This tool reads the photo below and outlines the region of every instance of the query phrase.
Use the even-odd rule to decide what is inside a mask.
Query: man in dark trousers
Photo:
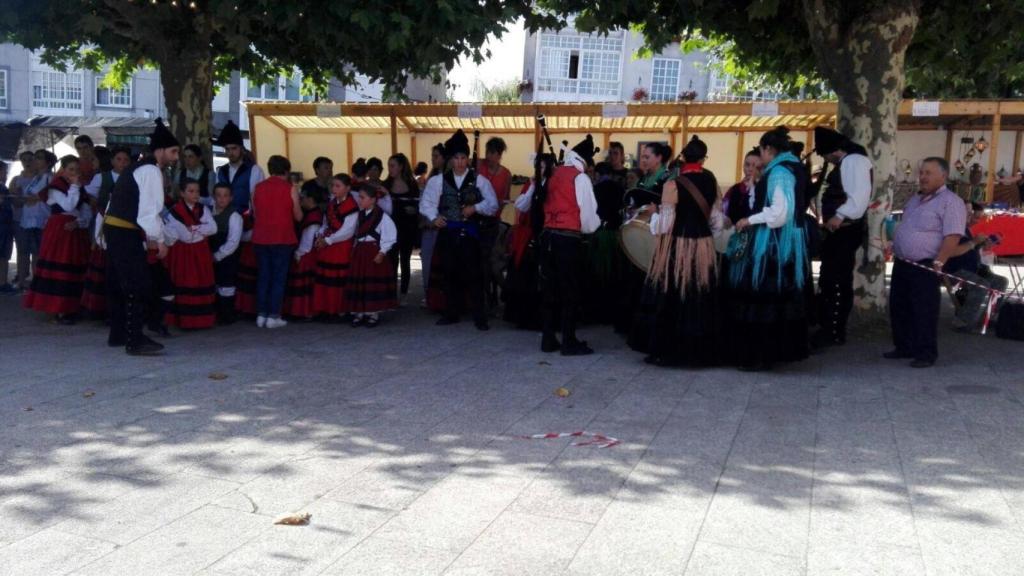
[[[949,174],[949,164],[944,158],[928,157],[921,162],[919,173],[920,191],[908,201],[893,240],[894,262],[889,297],[892,334],[895,348],[883,356],[888,359],[912,359],[910,367],[923,368],[932,366],[937,358],[937,325],[941,300],[940,277],[936,274],[957,251],[966,226],[967,217],[963,201],[946,186]]]
[[[812,344],[818,348],[845,344],[848,318],[853,306],[853,285],[856,250],[863,244],[866,226],[866,212],[871,196],[873,176],[871,163],[864,148],[854,143],[837,131],[824,127],[815,127],[815,151],[835,167],[826,178],[826,187],[820,199],[824,233],[821,249],[821,261],[818,296],[819,331],[812,337]]]
[[[576,317],[581,295],[581,278],[584,272],[582,261],[583,253],[582,234],[593,234],[601,225],[591,180],[587,173],[588,167],[593,167],[594,148],[592,136],[587,135],[586,139],[566,152],[563,165],[557,167],[543,190],[533,201],[531,217],[543,217],[543,229],[540,236],[540,265],[543,311],[543,327],[542,352],[561,350],[562,356],[590,355],[594,351],[576,336]],[[561,331],[561,343],[556,336],[556,331]]]
[[[160,260],[166,256],[167,248],[164,242],[162,212],[164,205],[163,170],[178,162],[179,143],[158,117],[154,131],[150,137],[151,156],[125,171],[119,178],[113,189],[103,223],[103,232],[107,246],[109,275],[107,281],[111,328],[107,343],[112,347],[124,346],[128,355],[156,355],[162,350],[163,346],[144,335],[142,329],[145,313],[144,307],[151,290],[149,266],[147,262],[147,249],[154,250]]]
[[[459,313],[468,298],[476,329],[484,331],[489,329],[484,302],[484,279],[480,255],[481,231],[481,218],[497,214],[498,204],[493,188],[488,180],[470,167],[468,139],[460,128],[445,144],[445,155],[450,162],[450,169],[429,179],[420,199],[419,211],[439,232],[435,250],[441,256],[444,281],[445,310],[437,325],[456,324],[459,320]]]

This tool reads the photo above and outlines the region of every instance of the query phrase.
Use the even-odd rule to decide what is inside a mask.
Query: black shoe
[[[485,320],[478,320],[473,323],[478,331],[488,331],[490,328],[488,322]]]
[[[672,366],[672,362],[662,357],[654,355],[649,355],[644,358],[644,362],[647,364],[662,367],[668,367]]]
[[[738,369],[743,372],[762,372],[767,371],[771,369],[771,365],[763,362],[758,362],[760,363],[742,365]]]
[[[913,368],[927,368],[931,367],[935,364],[935,360],[921,359],[914,359],[909,365]]]
[[[358,316],[354,316],[351,322],[351,326],[354,328],[359,327],[363,325],[366,319],[364,317]]]
[[[375,317],[367,317],[364,323],[367,328],[374,328],[378,326],[379,322],[379,318]]]
[[[127,354],[133,356],[153,356],[158,355],[163,351],[164,346],[147,338],[146,339],[136,344],[131,344],[125,347]]]
[[[892,360],[907,359],[912,358],[912,355],[904,353],[898,350],[893,350],[882,354],[883,358]]]
[[[589,347],[585,342],[578,341],[574,343],[563,345],[561,351],[561,356],[581,356],[593,354],[594,350]]]
[[[74,316],[66,314],[58,314],[56,317],[56,323],[60,325],[68,326],[73,325],[77,322]]]
[[[843,336],[837,335],[830,331],[822,329],[814,334],[811,339],[811,347],[815,349],[821,349],[833,346],[840,346],[845,344],[845,337]]]
[[[561,346],[559,342],[555,336],[546,336],[542,338],[541,351],[545,353],[552,353],[560,350]]]
[[[439,319],[434,323],[438,326],[444,326],[451,325],[459,323],[459,319],[450,317],[443,317]]]

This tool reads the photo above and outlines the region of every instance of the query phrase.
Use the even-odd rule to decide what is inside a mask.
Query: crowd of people
[[[453,325],[468,313],[477,329],[486,332],[497,309],[515,327],[541,331],[541,351],[573,356],[594,352],[577,334],[578,324],[611,324],[648,363],[667,366],[732,366],[754,371],[805,359],[812,350],[844,345],[852,305],[855,254],[864,245],[873,174],[866,150],[832,129],[816,128],[815,149],[806,153],[783,126],[766,132],[743,160],[743,180],[721,194],[716,176],[704,167],[708,146],[695,135],[677,157],[666,143],[648,143],[641,150],[638,168],[627,168],[624,146],[612,141],[602,162],[591,136],[559,152],[536,150],[533,175],[513,199],[511,172],[500,163],[507,147],[499,137],[487,140],[481,160],[461,130],[433,148],[431,162],[413,167],[405,155],[357,160],[349,173],[335,173],[331,158],[317,157],[312,180],[297,178],[287,157],[270,156],[265,173],[246,149],[238,127],[229,122],[215,142],[225,150],[228,162],[216,170],[207,167],[200,144],[182,146],[158,119],[147,157],[135,160],[127,149],[95,147],[86,135],[75,140],[77,154],[58,159],[47,150],[21,154],[22,169],[0,207],[0,272],[6,283],[13,244],[17,246],[16,285],[2,284],[0,291],[24,291],[24,305],[69,325],[86,315],[108,319],[108,344],[134,355],[158,354],[164,346],[148,335],[167,337],[170,326],[193,331],[252,317],[259,328],[279,329],[292,320],[342,322],[373,328],[406,301],[411,282],[411,257],[419,249],[425,307],[439,314],[438,325]],[[935,363],[940,270],[982,281],[971,255],[987,241],[970,239],[965,204],[945,186],[949,166],[942,158],[927,158],[920,167],[921,193],[910,202],[895,236],[891,305],[895,349],[885,357],[910,359],[916,368]],[[648,229],[653,255],[639,262],[619,240],[625,226]],[[970,292],[957,327],[970,330],[984,303]],[[812,175],[811,154],[822,156],[826,166]],[[820,275],[815,289],[811,259],[821,257]],[[514,212],[514,225],[502,223],[501,211]]]

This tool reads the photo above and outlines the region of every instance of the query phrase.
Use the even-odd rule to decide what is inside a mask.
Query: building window
[[[559,33],[541,33],[537,85],[537,91],[571,95],[575,94],[592,96],[619,97],[622,42],[621,36],[599,36]]]
[[[9,108],[9,101],[8,96],[9,92],[8,85],[8,69],[0,69],[0,109],[5,109]]]
[[[67,73],[50,70],[33,70],[32,75],[32,108],[50,111],[81,111],[83,107],[83,75],[79,72],[73,72]]]
[[[316,96],[304,95],[301,94],[302,78],[301,74],[295,73],[290,78],[286,77],[279,77],[276,83],[272,83],[261,85],[249,84],[246,91],[247,99],[252,100],[278,100],[302,102],[314,101]]]
[[[96,76],[96,105],[107,107],[130,108],[132,105],[132,81],[130,78],[124,86],[118,88],[110,88],[102,86],[103,76]]]
[[[681,65],[681,61],[677,59],[672,59],[654,58],[652,65],[652,75],[650,97],[651,101],[672,101],[677,100]]]

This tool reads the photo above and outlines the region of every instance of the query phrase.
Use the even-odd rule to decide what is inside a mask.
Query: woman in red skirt
[[[359,213],[350,275],[345,293],[353,316],[352,327],[364,325],[371,328],[377,326],[380,312],[393,309],[398,307],[396,272],[387,253],[397,243],[397,230],[393,221],[377,204],[379,189],[363,186],[358,195]]]
[[[167,324],[186,329],[211,328],[215,323],[215,287],[212,256],[207,239],[217,231],[216,224],[210,211],[200,201],[200,186],[197,180],[186,179],[181,198],[170,208],[170,216],[165,231],[169,248],[165,261],[173,289],[174,301],[166,317]]]
[[[317,254],[314,248],[316,237],[322,225],[323,213],[317,206],[317,199],[303,190],[300,201],[303,212],[303,220],[297,225],[297,234],[299,241],[288,275],[288,279],[282,311],[284,315],[303,320],[310,320],[315,316],[314,297],[314,290],[317,259]]]
[[[79,184],[79,163],[77,158],[69,155],[61,159],[61,170],[39,196],[50,207],[51,213],[43,232],[38,264],[23,304],[30,309],[55,315],[60,324],[73,324],[75,315],[79,312],[90,247],[88,229],[92,215]]]
[[[348,273],[359,210],[355,199],[351,196],[352,180],[347,174],[337,174],[331,181],[332,200],[327,205],[324,223],[315,244],[317,248],[317,259],[314,292],[314,312],[333,318],[348,311],[345,293],[345,284]]]
[[[257,313],[256,298],[256,285],[258,270],[258,266],[252,241],[253,227],[254,223],[252,218],[251,211],[248,210],[242,214],[243,222],[243,231],[239,247],[239,260],[236,278],[235,311],[247,317],[255,317]]]

